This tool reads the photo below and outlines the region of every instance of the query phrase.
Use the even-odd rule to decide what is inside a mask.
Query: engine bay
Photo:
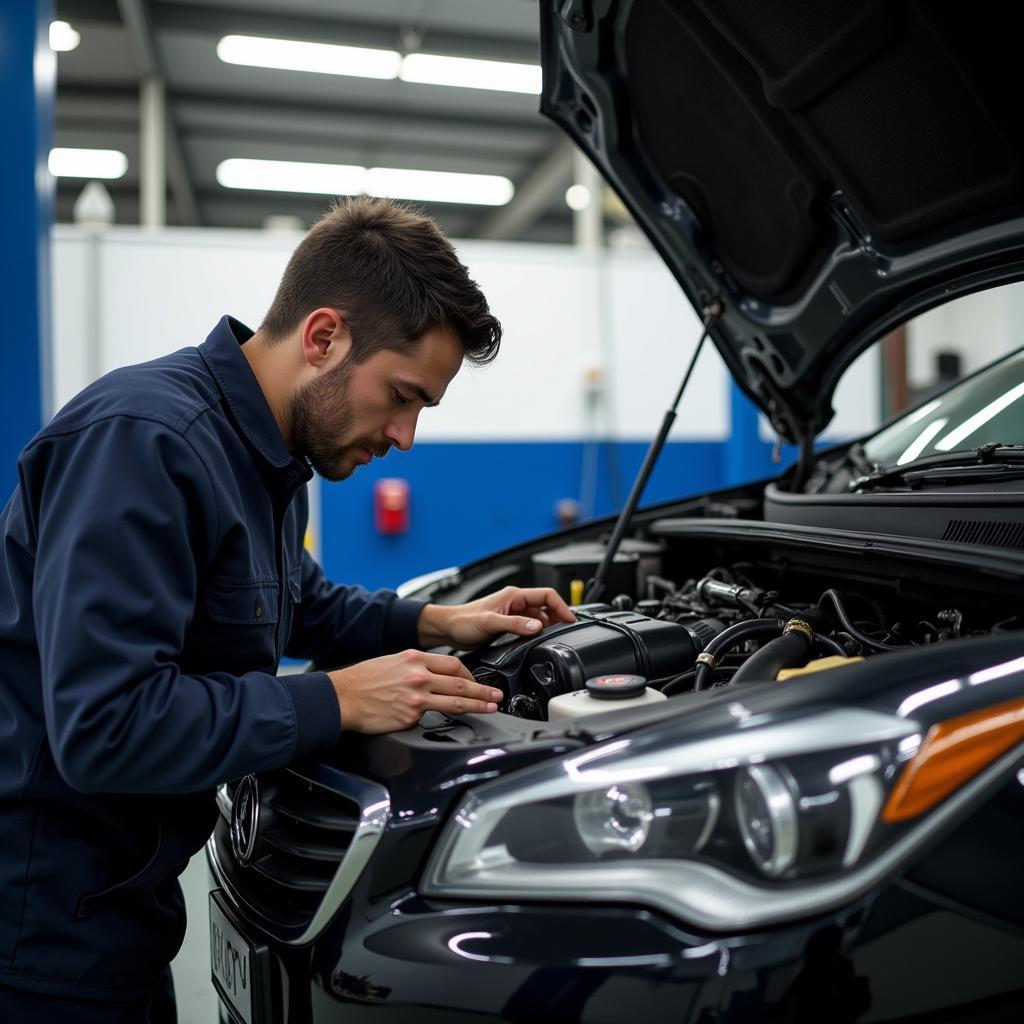
[[[826,537],[798,529],[788,536],[755,522],[713,524],[691,520],[666,520],[653,524],[644,540],[628,540],[616,560],[613,595],[608,602],[574,605],[577,623],[553,625],[534,637],[506,635],[463,657],[477,679],[504,692],[501,711],[522,718],[543,721],[567,715],[560,709],[566,695],[605,697],[585,713],[627,708],[603,692],[605,681],[639,680],[664,697],[836,669],[890,652],[954,642],[961,638],[1024,628],[1017,587],[1009,586],[1005,571],[963,561],[963,552],[953,552],[956,570],[950,570],[950,551],[935,547],[893,552],[870,540],[842,547],[833,531]],[[602,557],[601,543],[573,543],[532,555],[531,583],[553,587],[568,598]]]

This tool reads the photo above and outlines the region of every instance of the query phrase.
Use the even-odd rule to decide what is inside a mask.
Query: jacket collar
[[[313,476],[304,460],[299,459],[289,452],[257,379],[241,349],[242,344],[253,337],[254,332],[235,318],[225,315],[220,319],[199,350],[243,435],[267,463],[276,469],[290,468],[293,473],[301,467],[305,480]]]

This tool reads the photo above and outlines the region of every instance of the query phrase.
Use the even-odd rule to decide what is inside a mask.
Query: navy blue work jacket
[[[326,672],[276,675],[282,654],[333,667],[415,646],[421,603],[329,583],[304,547],[309,466],[289,452],[241,348],[252,332],[224,316],[205,343],[154,361],[113,371],[81,392],[27,445],[19,461],[19,483],[0,520],[0,983],[96,1000],[132,998],[149,991],[182,942],[185,915],[176,876],[208,837],[216,818],[213,787],[248,773],[274,769],[336,743],[341,728],[337,699]]]

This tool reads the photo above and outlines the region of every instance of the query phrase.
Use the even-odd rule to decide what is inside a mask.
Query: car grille
[[[344,902],[378,840],[388,818],[389,801],[386,789],[368,781],[318,764],[259,776],[259,825],[250,858],[243,865],[233,850],[230,831],[234,803],[239,781],[222,786],[217,795],[220,816],[207,850],[218,881],[241,912],[269,932],[288,942],[310,942]]]

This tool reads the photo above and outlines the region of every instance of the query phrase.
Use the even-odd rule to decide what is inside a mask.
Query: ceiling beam
[[[54,13],[55,17],[72,22],[77,21],[83,21],[119,23],[121,20],[116,0],[56,0]]]
[[[575,146],[567,139],[561,139],[553,146],[516,187],[516,193],[509,204],[485,216],[477,229],[477,237],[484,239],[501,240],[522,235],[536,222],[541,219],[550,207],[561,198],[572,180]]]
[[[200,223],[199,211],[183,151],[174,120],[173,111],[164,103],[166,169],[180,222],[195,225]],[[125,27],[135,47],[143,76],[153,81],[162,93],[166,79],[156,47],[145,0],[118,0],[118,4]]]
[[[558,139],[562,133],[532,111],[523,114],[490,111],[485,114],[439,107],[431,113],[412,112],[394,105],[387,107],[371,102],[354,102],[342,92],[338,96],[285,99],[228,89],[208,90],[193,90],[167,84],[167,97],[177,107],[210,108],[217,111],[231,111],[243,116],[263,114],[291,121],[297,117],[337,122],[349,119],[362,119],[398,131],[413,123],[442,129],[449,124],[468,131],[491,132],[507,135],[536,136],[539,132]],[[57,106],[90,103],[90,108],[99,112],[106,101],[122,111],[129,102],[137,107],[139,99],[138,90],[125,85],[70,84],[57,82]]]
[[[391,49],[403,49],[402,30],[405,26],[400,18],[371,22],[345,17],[344,5],[339,3],[339,16],[320,17],[280,4],[277,10],[255,9],[252,5],[224,8],[214,6],[170,3],[153,0],[151,5],[153,20],[157,28],[219,36],[230,34],[242,34]],[[540,63],[536,30],[527,37],[483,32],[458,32],[432,27],[423,35],[422,47],[425,51],[460,56],[528,63]]]

